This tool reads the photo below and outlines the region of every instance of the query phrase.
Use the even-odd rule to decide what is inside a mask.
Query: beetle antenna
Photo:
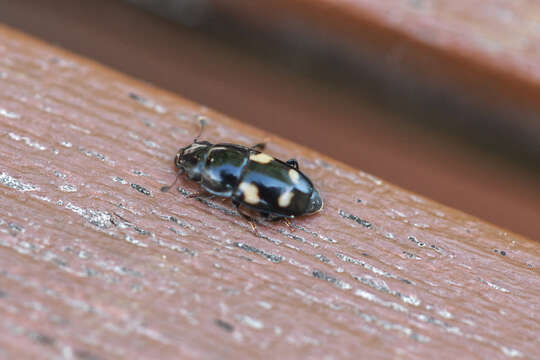
[[[196,144],[199,138],[202,134],[206,124],[206,120],[205,119],[201,117],[199,120],[200,122],[200,129],[199,133],[196,138],[192,141]]]
[[[174,186],[178,180],[180,176],[184,173],[184,169],[180,169],[182,170],[179,170],[175,178],[175,179],[171,185],[167,186],[162,186],[160,190],[163,192],[168,192],[170,188]]]

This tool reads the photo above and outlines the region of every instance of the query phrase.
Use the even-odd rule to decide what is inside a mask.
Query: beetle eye
[[[195,166],[198,162],[198,158],[199,160],[198,156],[192,156],[194,157],[189,157],[187,160],[187,161],[190,165]]]

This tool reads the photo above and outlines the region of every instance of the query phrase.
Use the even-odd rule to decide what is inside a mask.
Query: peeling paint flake
[[[363,226],[367,228],[371,228],[372,227],[372,223],[363,219],[359,218],[359,217],[348,213],[340,209],[339,210],[338,214],[344,218],[352,220]]]
[[[108,159],[102,154],[92,150],[85,149],[84,147],[80,146],[79,145],[78,149],[81,153],[89,157],[93,157],[101,161],[104,161]]]
[[[509,293],[511,292],[507,289],[498,285],[492,283],[486,280],[480,278],[479,280],[485,284],[489,286],[494,289],[498,290],[505,293]]]
[[[324,280],[329,282],[333,284],[337,287],[344,290],[348,290],[352,288],[350,284],[319,270],[314,270],[313,272],[312,270],[312,275],[316,278]]]
[[[382,275],[382,276],[399,280],[408,284],[413,285],[414,283],[410,280],[403,278],[391,273],[385,271],[365,262],[361,260],[356,259],[342,253],[337,253],[336,256],[342,261],[359,265],[368,270],[369,270],[378,275]]]
[[[64,192],[75,192],[77,191],[77,187],[74,185],[69,184],[65,184],[60,186],[59,185],[59,189]]]
[[[152,193],[148,190],[142,186],[134,183],[131,183],[130,186],[137,191],[147,196],[152,196]]]
[[[84,218],[93,225],[97,226],[97,227],[106,229],[111,227],[113,223],[112,220],[112,216],[107,212],[98,210],[88,209],[81,208],[72,204],[72,203],[68,202],[65,206],[65,208],[70,210],[76,213]]]
[[[263,256],[268,260],[274,263],[278,263],[282,261],[283,260],[282,256],[268,253],[265,251],[248,245],[243,243],[237,242],[236,241],[233,245],[241,249],[258,254]]]
[[[193,230],[195,229],[195,227],[189,223],[186,222],[174,216],[169,215],[165,215],[155,214],[158,215],[161,219],[165,220],[170,221],[184,228],[187,228]]]
[[[23,182],[16,179],[6,173],[2,172],[1,174],[0,172],[0,183],[1,183],[7,186],[16,190],[24,192],[27,191],[36,191],[41,189],[37,186],[31,184],[23,183]]]

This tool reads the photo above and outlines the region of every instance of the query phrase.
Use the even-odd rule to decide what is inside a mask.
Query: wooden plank
[[[82,0],[20,0],[2,3],[0,21],[89,58],[221,111],[257,127],[304,145],[405,188],[534,239],[540,231],[540,222],[536,221],[540,208],[539,173],[525,170],[523,156],[517,162],[499,158],[500,153],[508,155],[507,140],[525,150],[524,137],[511,138],[515,131],[504,132],[502,136],[496,136],[491,132],[501,121],[484,107],[468,117],[475,123],[480,118],[490,121],[474,134],[459,107],[453,108],[447,97],[430,109],[420,91],[404,91],[413,98],[408,106],[417,108],[432,124],[461,119],[467,123],[466,130],[475,146],[486,139],[500,151],[489,154],[449,138],[440,129],[434,132],[414,124],[418,119],[388,105],[403,98],[403,93],[383,96],[382,104],[375,104],[367,98],[373,93],[373,83],[348,79],[359,86],[351,88],[333,78],[323,82],[295,68],[286,70],[272,62],[268,57],[259,58],[227,44],[214,36],[203,36],[201,32],[179,27],[121,1],[97,0],[90,2]],[[316,55],[299,58],[296,49],[292,54],[280,58],[301,62],[300,67],[313,75],[329,67],[313,68]],[[396,67],[393,63],[380,74],[393,84],[384,89],[394,89],[406,82],[388,70]],[[261,47],[274,49],[272,53],[289,54],[285,50],[276,51],[273,42],[266,40]],[[331,58],[339,63],[345,55],[340,51]],[[385,57],[377,53],[376,63],[386,65]],[[287,38],[297,44],[300,39],[288,33]],[[252,29],[249,33],[258,38],[262,34]],[[469,97],[465,91],[459,96],[465,100]],[[337,67],[349,75],[351,69]],[[283,7],[276,15],[284,12],[289,8]],[[212,27],[217,22],[212,17]],[[216,15],[215,7],[210,13]]]
[[[479,358],[535,357],[538,346],[539,244],[404,190],[305,148],[264,133],[199,105],[112,71],[2,26],[0,30],[0,257],[0,356],[7,358],[136,358],[358,358]],[[303,170],[315,181],[327,203],[322,214],[296,220],[293,233],[285,225],[260,222],[258,238],[226,201],[186,198],[198,187],[182,180],[179,192],[161,193],[158,188],[174,179],[172,159],[178,148],[192,141],[200,116],[210,121],[205,137],[212,141],[227,141],[251,144],[270,136],[268,152],[280,158],[297,157]]]

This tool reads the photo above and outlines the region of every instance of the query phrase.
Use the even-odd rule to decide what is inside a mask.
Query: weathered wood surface
[[[200,106],[34,40],[5,27],[0,27],[0,313],[0,357],[7,358],[296,358],[489,358],[538,357],[539,314],[539,243],[511,233],[406,191],[314,152],[256,130]],[[322,214],[296,220],[294,233],[282,224],[259,223],[260,238],[256,236],[226,201],[187,198],[197,187],[182,181],[178,192],[161,193],[158,188],[174,179],[172,159],[178,147],[190,142],[197,130],[196,120],[202,116],[210,121],[205,136],[210,140],[253,144],[269,136],[269,153],[282,158],[295,157],[324,195],[327,204]]]
[[[538,238],[540,224],[537,220],[540,209],[539,175],[524,170],[519,161],[506,161],[475,151],[436,132],[412,124],[416,119],[401,111],[389,109],[387,105],[403,99],[403,94],[393,92],[399,84],[408,83],[391,70],[403,69],[381,52],[367,53],[383,66],[383,71],[368,78],[386,77],[392,85],[383,87],[391,93],[385,94],[382,107],[365,98],[373,93],[374,82],[355,81],[348,70],[336,65],[344,54],[330,52],[334,61],[321,71],[346,71],[349,81],[359,84],[352,92],[350,87],[337,86],[336,81],[320,82],[307,76],[296,67],[287,71],[271,62],[268,57],[259,58],[218,41],[214,36],[207,36],[162,20],[123,1],[99,0],[40,0],[0,1],[0,22],[7,24],[117,69],[220,111],[273,134],[280,135],[403,187],[531,238]],[[509,151],[504,141],[510,141],[515,131],[509,131],[498,137],[489,132],[501,122],[484,108],[468,119],[457,116],[449,95],[430,109],[419,87],[414,91],[405,91],[414,98],[407,106],[416,107],[433,123],[439,124],[461,118],[467,125],[466,130],[475,145],[487,138],[502,154]],[[311,61],[317,61],[316,55],[297,59],[298,48],[291,52],[277,51],[293,62],[303,61],[301,68],[315,70]],[[264,12],[264,16],[253,16],[252,20],[268,19],[269,14],[283,16],[292,10],[283,3],[279,11]],[[361,35],[375,38],[372,42],[379,43],[377,27],[357,32]],[[470,126],[480,118],[488,119],[477,135],[472,134]],[[457,96],[467,103],[474,88],[468,88]],[[396,34],[387,38],[400,48],[409,42],[402,42]],[[312,15],[311,7],[297,9],[297,17]],[[277,53],[270,42],[260,42],[267,52]],[[291,43],[306,45],[293,34],[286,34]],[[434,67],[441,75],[445,69],[432,57]],[[263,6],[276,2],[241,2]],[[524,136],[519,136],[518,145],[524,150]],[[301,18],[291,24],[310,24]],[[419,49],[414,48],[406,53],[413,57]],[[370,74],[370,67],[355,71]],[[414,78],[423,76],[424,72],[416,72]],[[350,12],[341,12],[345,18],[349,18]],[[208,2],[196,2],[206,7]],[[490,106],[501,102],[489,101]],[[365,49],[361,44],[354,49]],[[251,31],[254,37],[261,33]],[[359,21],[358,26],[367,24]]]

